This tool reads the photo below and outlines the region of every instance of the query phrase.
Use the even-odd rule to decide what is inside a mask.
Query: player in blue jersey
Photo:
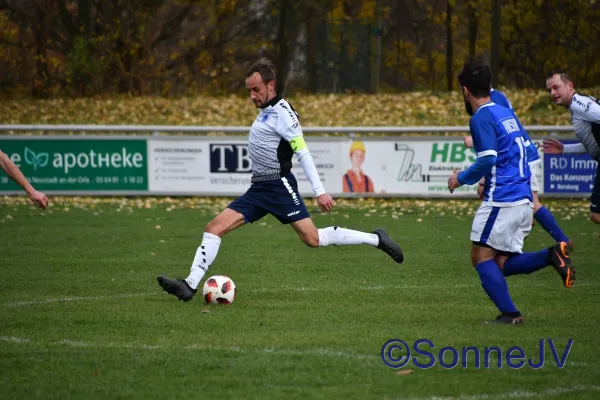
[[[575,270],[572,266],[566,243],[560,242],[551,247],[532,253],[522,253],[524,237],[530,232],[533,213],[533,200],[530,185],[530,173],[526,153],[526,134],[514,113],[505,107],[494,104],[490,98],[490,87],[491,75],[489,67],[476,61],[468,61],[458,77],[467,112],[471,116],[470,129],[478,159],[467,170],[453,172],[448,181],[448,187],[451,193],[460,186],[475,184],[485,177],[483,201],[474,218],[470,237],[472,241],[471,260],[481,280],[482,287],[501,313],[492,323],[522,324],[523,317],[511,299],[505,277],[520,274],[529,274],[550,265],[554,266],[566,287],[570,288],[575,278]]]
[[[527,151],[527,159],[531,172],[531,179],[530,183],[533,196],[534,208],[534,218],[553,238],[557,242],[567,242],[571,251],[573,247],[572,241],[562,231],[552,213],[544,206],[540,203],[538,194],[539,188],[539,182],[537,176],[541,163],[536,146],[529,138],[525,131],[524,133],[526,139],[525,143]],[[503,106],[514,112],[512,105],[506,96],[501,92],[492,88],[490,94],[490,98],[495,104]],[[467,135],[464,139],[465,146],[471,148],[473,145],[472,137]],[[484,182],[480,182],[479,192],[481,197],[483,192]]]

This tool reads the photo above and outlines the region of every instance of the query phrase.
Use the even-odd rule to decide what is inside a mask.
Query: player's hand
[[[448,181],[448,186],[450,193],[453,193],[455,189],[461,186],[461,185],[458,180],[458,173],[461,171],[457,168],[449,178]]]
[[[321,210],[327,212],[331,210],[334,206],[335,202],[329,194],[325,193],[317,197],[317,203]]]
[[[544,139],[543,143],[543,147],[544,153],[549,154],[559,154],[557,155],[563,154],[564,144],[558,140],[554,139],[550,138],[552,139]]]
[[[477,188],[478,199],[481,200],[483,200],[484,196],[484,192],[485,178],[482,178]]]
[[[41,208],[44,209],[47,207],[49,202],[47,196],[42,193],[36,190],[31,191],[33,192],[28,193],[28,196],[32,203]]]
[[[464,139],[463,140],[464,144],[467,148],[472,148],[473,146],[473,140],[471,136],[466,136],[462,138]]]

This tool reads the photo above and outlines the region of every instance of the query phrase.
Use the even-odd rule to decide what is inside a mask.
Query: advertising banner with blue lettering
[[[544,154],[544,193],[549,194],[561,194],[565,195],[580,194],[588,194],[592,191],[597,170],[598,163],[587,154],[566,154],[558,155]],[[564,141],[565,144],[578,143],[574,141]]]

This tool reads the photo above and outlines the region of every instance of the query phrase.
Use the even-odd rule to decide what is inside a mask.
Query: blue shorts
[[[298,191],[297,182],[293,174],[288,174],[287,176],[280,179],[252,183],[248,191],[228,205],[229,208],[242,214],[246,223],[252,223],[259,220],[268,214],[272,215],[276,218],[283,224],[289,224],[310,217],[309,213]]]

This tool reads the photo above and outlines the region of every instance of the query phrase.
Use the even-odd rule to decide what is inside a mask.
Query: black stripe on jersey
[[[578,92],[577,93],[576,91],[575,96],[582,97],[586,98],[600,105],[600,101],[594,97]],[[584,106],[586,105],[580,100],[576,98],[575,99],[576,101],[579,105]]]
[[[289,142],[282,138],[278,146],[277,151],[277,157],[280,164],[280,176],[284,176],[288,175],[291,171],[292,165],[292,158],[294,153]]]
[[[263,109],[270,106],[275,106],[278,102],[282,100],[282,97],[278,96],[276,96],[259,108]]]
[[[292,105],[292,104],[288,102],[289,105],[292,111],[293,111],[299,121],[300,118],[298,113]]]
[[[278,105],[281,107],[288,113],[292,120],[293,124],[293,128],[295,128],[297,127],[299,118],[296,112],[295,111],[291,111],[294,109],[293,108],[292,106],[292,110],[289,109],[285,104],[281,103]]]

